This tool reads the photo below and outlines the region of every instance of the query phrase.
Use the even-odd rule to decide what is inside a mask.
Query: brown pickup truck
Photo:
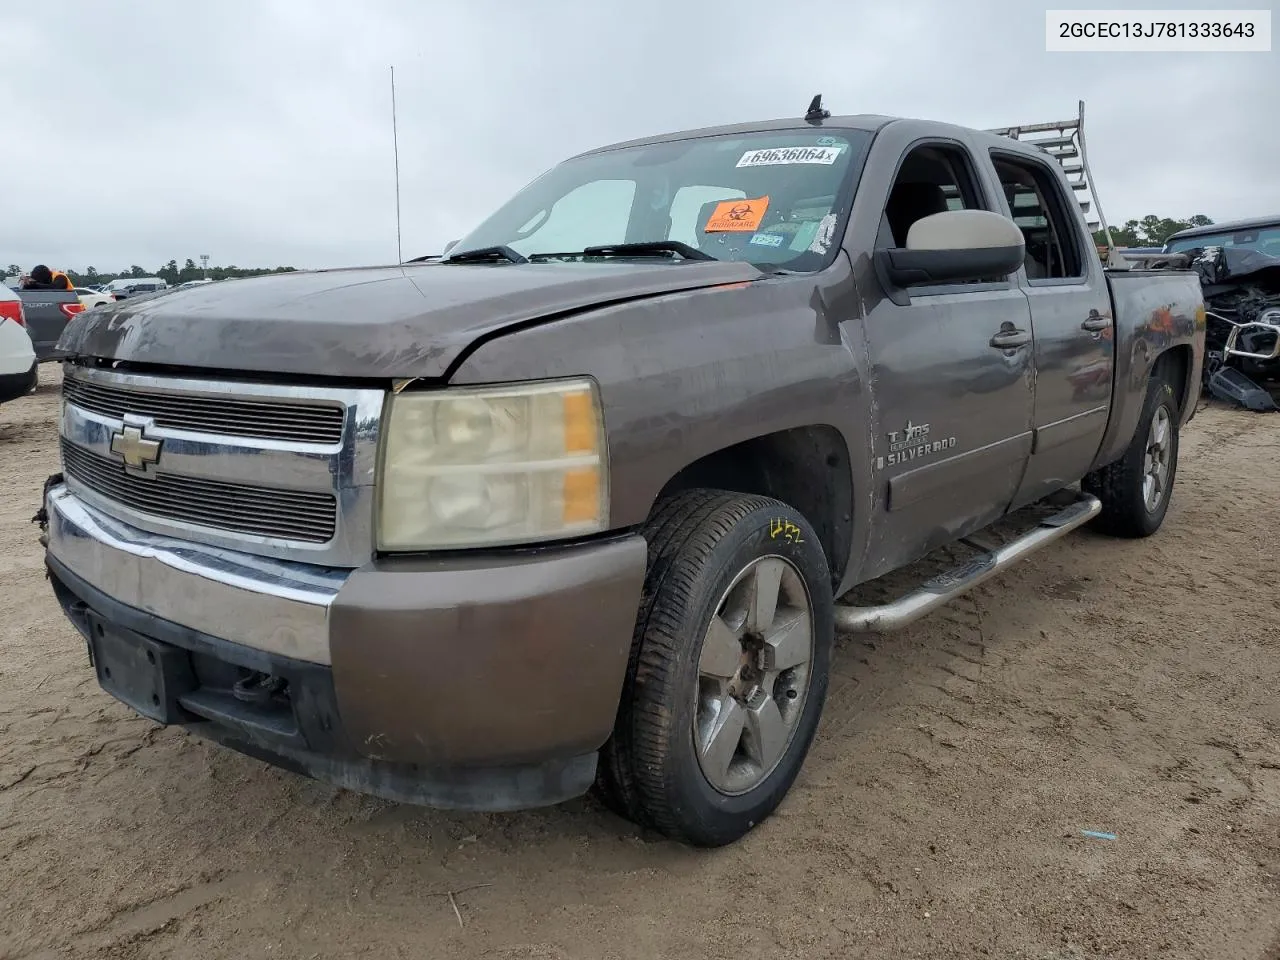
[[[1204,345],[1203,299],[1194,273],[1104,269],[1061,160],[1016,136],[882,115],[831,117],[815,103],[807,117],[705,129],[608,146],[567,160],[528,185],[439,259],[374,268],[305,272],[219,283],[81,314],[63,335],[62,471],[47,481],[40,514],[53,591],[84,637],[100,686],[142,714],[309,776],[407,803],[497,811],[556,803],[597,788],[612,809],[686,843],[715,846],[735,840],[775,810],[799,772],[824,708],[835,633],[899,627],[1086,521],[1117,536],[1145,537],[1162,526],[1174,484],[1180,430],[1197,407]],[[1036,504],[1047,505],[1023,535],[881,607],[838,602],[851,589]]]

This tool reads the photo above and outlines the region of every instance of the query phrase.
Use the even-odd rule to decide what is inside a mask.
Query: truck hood
[[[1247,248],[1216,247],[1206,249],[1189,264],[1199,275],[1204,295],[1211,298],[1225,292],[1233,292],[1242,288],[1257,287],[1280,293],[1280,258]]]
[[[251,372],[362,378],[441,378],[470,345],[510,327],[624,301],[758,279],[764,275],[749,263],[696,261],[658,262],[613,261],[600,263],[461,264],[439,263],[287,273],[215,283],[84,312],[69,324],[58,346],[69,354],[135,362]]]

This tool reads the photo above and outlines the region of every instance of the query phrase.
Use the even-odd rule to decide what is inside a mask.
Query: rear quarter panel
[[[0,377],[21,375],[30,371],[34,358],[34,351],[31,340],[24,327],[9,319],[0,317]]]
[[[1160,356],[1175,348],[1191,353],[1181,405],[1181,421],[1185,424],[1193,415],[1200,396],[1205,344],[1204,300],[1198,277],[1193,271],[1108,271],[1105,275],[1110,291],[1116,347],[1116,371],[1113,387],[1112,414],[1098,454],[1091,470],[1111,462],[1123,455],[1138,425],[1151,372]]]

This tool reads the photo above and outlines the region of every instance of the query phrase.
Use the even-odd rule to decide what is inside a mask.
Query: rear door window
[[[1012,217],[1023,233],[1026,245],[1024,265],[1028,280],[1075,280],[1085,276],[1085,261],[1080,234],[1074,219],[1069,216],[1063,189],[1053,171],[1043,163],[1028,158],[993,152],[992,159]]]

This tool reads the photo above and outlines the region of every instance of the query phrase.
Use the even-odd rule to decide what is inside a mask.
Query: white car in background
[[[0,286],[0,403],[4,403],[21,397],[33,391],[37,382],[37,366],[35,353],[31,339],[26,329],[22,303],[17,293],[7,287]]]
[[[74,290],[86,310],[99,306],[110,304],[116,302],[115,295],[108,293],[103,293],[89,287],[76,287]]]

